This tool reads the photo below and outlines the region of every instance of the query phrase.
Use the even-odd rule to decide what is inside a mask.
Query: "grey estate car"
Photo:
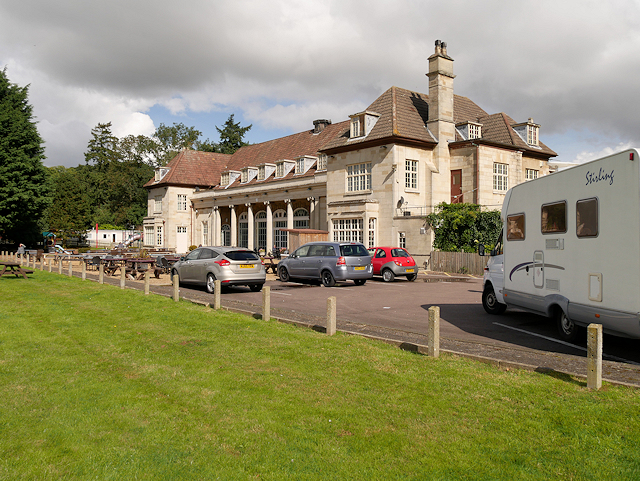
[[[198,284],[204,285],[209,293],[213,293],[215,289],[215,280],[220,280],[222,286],[237,285],[246,285],[253,291],[260,291],[266,280],[266,272],[262,260],[255,252],[245,248],[212,246],[213,247],[200,247],[195,249],[175,263],[171,270],[171,276],[178,274],[180,283]]]
[[[356,285],[364,285],[367,279],[372,278],[373,273],[370,255],[364,245],[360,243],[332,242],[310,242],[298,248],[289,256],[278,263],[278,275],[281,281],[287,282],[291,279],[302,279],[321,280],[324,286],[331,287],[335,285],[336,281],[342,281],[353,280]]]

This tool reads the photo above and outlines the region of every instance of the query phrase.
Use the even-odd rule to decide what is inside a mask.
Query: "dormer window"
[[[464,122],[456,125],[456,128],[461,136],[465,140],[469,140],[478,139],[482,137],[482,124],[475,122]]]
[[[226,171],[221,174],[221,180],[220,185],[226,188],[230,186],[232,184],[241,176],[241,172],[237,171]]]
[[[354,139],[367,136],[375,125],[379,117],[379,114],[372,112],[367,111],[352,115],[351,114],[350,131],[350,139]]]
[[[280,178],[284,177],[296,166],[296,162],[289,160],[284,160],[276,162],[276,178]]]
[[[540,125],[534,123],[532,118],[529,118],[526,123],[517,124],[512,126],[514,130],[528,145],[533,146],[539,146],[539,129]]]
[[[318,158],[311,156],[304,156],[296,159],[296,169],[295,174],[298,175],[306,173],[316,162]]]
[[[263,181],[270,177],[276,170],[276,165],[274,164],[266,164],[266,163],[258,166],[258,170],[257,179],[259,181]]]
[[[224,172],[226,173],[222,173],[221,178],[221,185],[224,186],[229,185],[229,178],[230,180],[229,172]]]
[[[257,175],[258,173],[258,169],[254,167],[245,167],[241,172],[241,182],[243,183],[247,183],[254,179]]]
[[[169,171],[169,169],[168,168],[160,167],[155,170],[155,181],[157,182],[163,179],[163,178]]]
[[[327,169],[327,164],[328,156],[325,154],[320,154],[318,158],[317,165],[317,171],[326,171]]]

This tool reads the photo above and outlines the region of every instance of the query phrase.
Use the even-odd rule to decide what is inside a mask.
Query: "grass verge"
[[[340,334],[330,338],[314,331],[226,312],[217,312],[195,305],[38,271],[27,281],[13,277],[0,277],[0,479],[273,479],[640,479],[640,404],[637,390],[605,384],[600,392],[589,392],[581,380],[522,371],[503,372],[485,364],[449,356],[434,359],[405,352],[382,343]]]

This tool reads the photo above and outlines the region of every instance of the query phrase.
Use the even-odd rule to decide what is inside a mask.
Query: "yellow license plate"
[[[414,269],[413,268],[409,269],[406,269],[406,272],[412,272],[410,273],[414,272]]]
[[[354,270],[365,270],[365,266],[357,266],[359,267],[355,267]]]
[[[252,268],[255,266],[251,265],[244,264],[239,266],[241,268]]]

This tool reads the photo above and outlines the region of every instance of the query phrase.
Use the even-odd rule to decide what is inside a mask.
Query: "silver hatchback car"
[[[209,293],[213,293],[215,289],[215,281],[220,280],[222,286],[237,285],[246,285],[253,291],[260,291],[266,280],[266,273],[263,262],[255,252],[245,248],[212,246],[213,247],[199,247],[180,259],[171,269],[171,276],[178,274],[180,283],[204,285]]]
[[[364,285],[367,279],[372,278],[373,274],[371,258],[365,246],[359,243],[323,242],[311,242],[300,247],[288,257],[279,262],[277,272],[281,281],[287,282],[291,279],[303,279],[320,280],[327,288],[335,285],[336,281],[342,281],[353,280],[356,285]]]

